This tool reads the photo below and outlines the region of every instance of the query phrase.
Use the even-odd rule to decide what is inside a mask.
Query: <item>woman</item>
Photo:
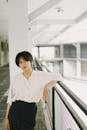
[[[7,102],[7,108],[5,118],[5,129],[8,130],[34,130],[35,122],[35,120],[37,109],[36,103],[40,101],[40,99],[48,100],[48,94],[49,88],[53,86],[58,80],[57,80],[58,78],[56,74],[40,71],[36,71],[32,69],[32,65],[33,59],[32,54],[26,51],[21,51],[23,52],[18,53],[15,59],[16,65],[22,69],[22,72],[16,75],[13,79],[10,85],[8,97]]]

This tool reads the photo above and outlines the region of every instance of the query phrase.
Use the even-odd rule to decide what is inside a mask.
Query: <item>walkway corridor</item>
[[[3,121],[5,114],[6,108],[6,104],[7,96],[6,92],[9,86],[9,71],[8,66],[3,66],[5,67],[1,67],[0,70],[0,130],[5,130],[3,126]],[[37,113],[36,122],[35,130],[46,130],[46,128],[44,116],[42,107],[41,102],[38,104],[36,105],[38,105],[38,109]]]

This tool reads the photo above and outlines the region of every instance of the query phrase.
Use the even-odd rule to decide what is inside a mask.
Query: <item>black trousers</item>
[[[9,121],[10,125],[10,130],[34,130],[35,122],[36,115],[37,109],[36,103],[29,103],[22,101],[17,101],[13,102],[10,108],[8,116]]]

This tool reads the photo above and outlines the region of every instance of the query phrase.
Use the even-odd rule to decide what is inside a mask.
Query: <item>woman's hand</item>
[[[44,99],[47,103],[48,100],[49,94],[49,89],[51,88],[56,84],[57,80],[52,80],[46,84],[44,88],[43,95],[43,101]]]
[[[47,86],[44,87],[43,96],[43,100],[47,102],[48,100],[49,94],[49,90]]]
[[[8,118],[5,118],[4,123],[5,130],[10,130],[10,127]]]

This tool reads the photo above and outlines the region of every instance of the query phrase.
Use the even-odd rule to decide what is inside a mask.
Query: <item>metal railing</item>
[[[69,112],[76,123],[80,130],[87,130],[87,126],[85,126],[84,122],[80,119],[79,115],[73,110],[71,105],[67,102],[67,100],[63,95],[58,89],[57,87],[53,87],[52,92],[52,103],[53,101],[52,106],[53,110],[52,108],[53,112],[52,110],[53,116],[52,120],[53,124],[52,122],[53,126],[53,130],[55,130],[55,114],[56,116],[55,109],[55,93],[57,93],[57,94],[60,98],[63,103]]]
[[[87,130],[87,125],[86,127],[84,123],[83,122],[83,120],[82,122],[80,118],[75,112],[75,110],[74,112],[72,108],[71,110],[71,106],[68,102],[67,104],[67,99],[65,99],[65,98],[62,94],[58,89],[57,87],[53,87],[52,92],[52,126],[53,128],[51,129],[56,130],[55,127],[55,114],[56,116],[55,109],[55,91],[60,98],[65,107],[67,108],[68,112],[69,112],[76,123],[80,130]],[[75,103],[75,104],[79,105],[78,106],[81,110],[82,111],[87,115],[87,105],[83,102],[82,101],[79,97],[76,97],[78,96],[74,94],[65,84],[60,81],[57,82],[57,83],[63,90]],[[39,70],[43,70],[43,65],[40,63],[35,59],[35,61],[37,65]],[[45,68],[46,70],[46,67]]]
[[[62,88],[70,97],[80,108],[87,116],[87,105],[76,95],[63,83],[60,81],[58,83]]]

